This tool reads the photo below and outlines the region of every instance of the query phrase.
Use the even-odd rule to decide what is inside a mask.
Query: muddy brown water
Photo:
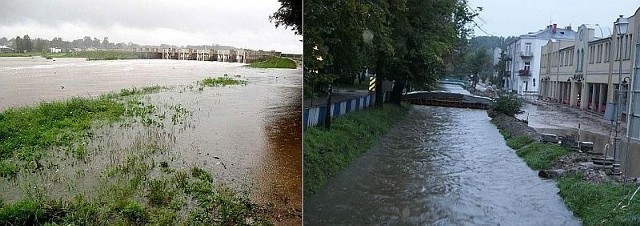
[[[164,129],[138,129],[108,128],[99,131],[102,146],[124,147],[134,144],[136,137],[150,138],[168,149],[166,154],[170,167],[187,169],[193,166],[201,167],[214,175],[218,180],[240,189],[247,189],[251,198],[260,203],[271,203],[282,209],[301,210],[302,206],[301,182],[302,178],[301,151],[301,104],[302,78],[300,70],[286,69],[255,69],[229,63],[165,60],[86,61],[82,59],[64,59],[48,60],[41,58],[0,58],[0,111],[11,107],[32,106],[43,101],[59,100],[75,96],[94,96],[126,88],[156,85],[172,87],[171,89],[144,96],[145,100],[159,107],[163,111],[170,111],[171,107],[180,106],[189,112],[180,125],[171,125],[171,119]],[[192,87],[197,81],[207,77],[217,77],[225,75],[232,76],[239,75],[249,83],[245,86],[208,87],[201,91]],[[26,194],[26,190],[4,182],[2,199],[12,200]],[[34,183],[44,180],[30,178],[23,181]],[[101,168],[93,164],[84,164],[88,168]],[[107,155],[93,159],[114,159]],[[78,182],[91,184],[91,178]],[[295,218],[283,222],[296,223]],[[78,181],[67,182],[67,187]]]
[[[510,149],[497,129],[491,122],[485,111],[479,110],[424,106],[415,106],[409,113],[408,117],[383,137],[379,143],[351,164],[314,196],[305,200],[304,225],[326,225],[345,224],[364,225],[375,224],[408,225],[580,225],[580,221],[567,209],[558,193],[555,181],[542,179],[537,176],[537,171],[532,170]],[[455,87],[449,89],[464,93]]]

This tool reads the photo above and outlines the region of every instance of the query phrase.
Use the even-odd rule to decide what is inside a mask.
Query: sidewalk
[[[572,116],[579,119],[583,119],[592,122],[607,131],[614,129],[615,125],[611,121],[604,119],[604,113],[597,113],[587,110],[583,110],[579,108],[570,106],[565,104],[543,101],[535,99],[524,99],[526,102],[536,106],[545,108],[550,109],[554,109],[568,116]],[[623,137],[626,133],[626,122],[621,122],[620,127],[621,134]]]
[[[334,103],[357,98],[357,97],[366,96],[370,94],[370,92],[366,90],[344,89],[334,89],[332,97],[332,103]],[[310,98],[304,98],[303,103],[304,108],[313,107],[326,106],[327,102],[327,95],[323,95],[312,99]]]

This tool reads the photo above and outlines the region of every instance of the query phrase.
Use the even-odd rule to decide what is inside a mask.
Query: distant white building
[[[7,46],[0,46],[0,53],[13,52],[14,52],[14,49],[11,48]]]
[[[61,53],[62,51],[62,49],[58,48],[50,48],[49,51],[51,53]]]
[[[563,28],[557,28],[556,24],[547,26],[545,29],[535,32],[530,32],[517,38],[511,42],[507,44],[506,54],[507,56],[506,69],[505,67],[504,89],[509,90],[520,95],[526,95],[537,96],[539,88],[540,81],[539,77],[540,73],[541,51],[541,47],[547,44],[549,40],[574,40],[575,36],[575,31],[571,30],[570,26]]]

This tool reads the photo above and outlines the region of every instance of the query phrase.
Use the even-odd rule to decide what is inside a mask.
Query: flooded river
[[[581,224],[565,206],[554,181],[541,179],[506,144],[502,136],[491,122],[485,111],[478,110],[425,106],[414,106],[405,120],[401,122],[374,147],[354,162],[313,197],[305,200],[304,223],[310,225],[345,224],[458,225],[578,225]]]
[[[126,88],[159,85],[171,88],[158,93],[146,95],[146,100],[157,106],[178,106],[187,110],[188,115],[180,125],[152,133],[171,138],[168,147],[169,164],[171,168],[187,168],[197,166],[213,174],[217,181],[224,182],[234,187],[248,190],[251,198],[259,203],[271,204],[284,212],[302,209],[301,192],[301,108],[302,76],[300,70],[282,69],[252,69],[240,64],[209,62],[166,60],[143,60],[87,61],[83,59],[66,59],[46,60],[42,58],[0,58],[0,111],[16,106],[32,106],[42,101],[60,100],[75,96],[94,96]],[[237,76],[248,81],[247,86],[213,87],[198,91],[194,86],[196,81],[209,77],[219,77],[224,75]],[[122,130],[109,143],[131,143],[134,135]],[[20,194],[22,191],[4,192],[2,199],[7,200],[16,199],[7,194]],[[6,191],[11,189],[11,184],[0,188]],[[110,131],[101,134],[112,134],[117,132]],[[289,223],[301,220],[289,219]]]

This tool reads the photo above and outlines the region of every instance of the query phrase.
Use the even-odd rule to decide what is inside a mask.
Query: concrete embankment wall
[[[331,108],[329,112],[331,114],[331,118],[335,118],[350,112],[362,110],[375,105],[375,93],[371,93],[371,94],[348,100],[332,103]],[[304,108],[303,117],[303,125],[305,129],[313,126],[324,125],[325,117],[327,113],[327,106],[312,107]],[[388,92],[384,94],[384,99],[386,103],[388,101],[390,96]]]

